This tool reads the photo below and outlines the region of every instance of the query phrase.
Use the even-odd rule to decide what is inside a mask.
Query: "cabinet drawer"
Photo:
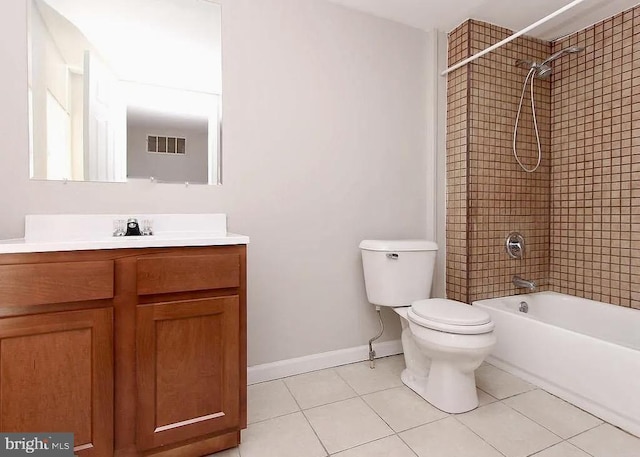
[[[0,307],[13,307],[86,301],[112,298],[114,294],[114,261],[101,261],[8,265],[0,265]]]
[[[139,259],[137,263],[137,291],[139,295],[157,294],[240,287],[240,256],[235,254],[226,254],[224,255],[205,255],[171,256]]]

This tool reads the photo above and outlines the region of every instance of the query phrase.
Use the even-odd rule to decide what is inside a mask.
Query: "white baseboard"
[[[274,380],[295,375],[362,361],[368,359],[369,350],[368,345],[355,347],[322,353],[253,366],[248,368],[248,385]],[[394,355],[403,353],[402,349],[401,340],[394,340],[374,344],[374,349],[376,352],[376,358]]]

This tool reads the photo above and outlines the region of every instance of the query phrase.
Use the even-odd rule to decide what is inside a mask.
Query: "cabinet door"
[[[238,427],[239,423],[239,351],[239,296],[226,296],[139,306],[137,313],[137,345],[136,349],[138,398],[137,411],[137,445],[140,450],[148,449]]]
[[[79,457],[111,457],[113,453],[113,328],[111,308],[103,308],[0,319],[0,430],[7,432],[74,432],[75,452]]]

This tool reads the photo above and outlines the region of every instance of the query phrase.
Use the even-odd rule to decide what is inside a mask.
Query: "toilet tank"
[[[438,247],[436,243],[424,240],[364,240],[359,245],[362,255],[365,283],[368,301],[374,305],[387,306],[408,306],[414,301],[429,298]]]

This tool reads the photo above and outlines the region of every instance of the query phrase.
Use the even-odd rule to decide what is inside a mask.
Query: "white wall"
[[[5,191],[0,199],[0,238],[23,236],[23,216],[30,213],[157,212],[228,212],[231,230],[252,236],[249,248],[249,361],[251,365],[365,344],[378,328],[375,315],[365,296],[358,244],[364,238],[424,237],[427,232],[426,195],[427,182],[434,180],[433,169],[426,169],[426,73],[435,69],[427,67],[426,36],[423,32],[317,0],[236,0],[223,2],[223,76],[224,86],[223,187],[154,184],[144,181],[122,184],[36,182],[28,180],[26,11],[22,0],[5,1],[0,19],[0,58],[3,63],[0,81],[3,93],[0,121],[5,146],[0,155],[0,180]],[[398,321],[387,314],[389,325],[384,339],[399,338]]]
[[[427,59],[430,70],[426,74],[427,97],[425,102],[427,107],[427,118],[426,122],[427,142],[426,158],[427,166],[426,170],[427,176],[427,227],[426,238],[436,241],[439,247],[432,287],[432,297],[446,297],[446,291],[446,180],[446,127],[447,105],[447,78],[441,76],[439,71],[447,67],[448,43],[448,38],[446,33],[433,30],[428,33],[427,46]]]
[[[183,125],[174,125],[170,119],[165,120],[153,119],[147,120],[138,118],[134,119],[129,115],[127,121],[127,176],[148,179],[152,176],[160,181],[171,182],[208,183],[208,124],[207,119],[193,122],[191,126]],[[147,135],[186,138],[186,154],[160,154],[147,152]]]

